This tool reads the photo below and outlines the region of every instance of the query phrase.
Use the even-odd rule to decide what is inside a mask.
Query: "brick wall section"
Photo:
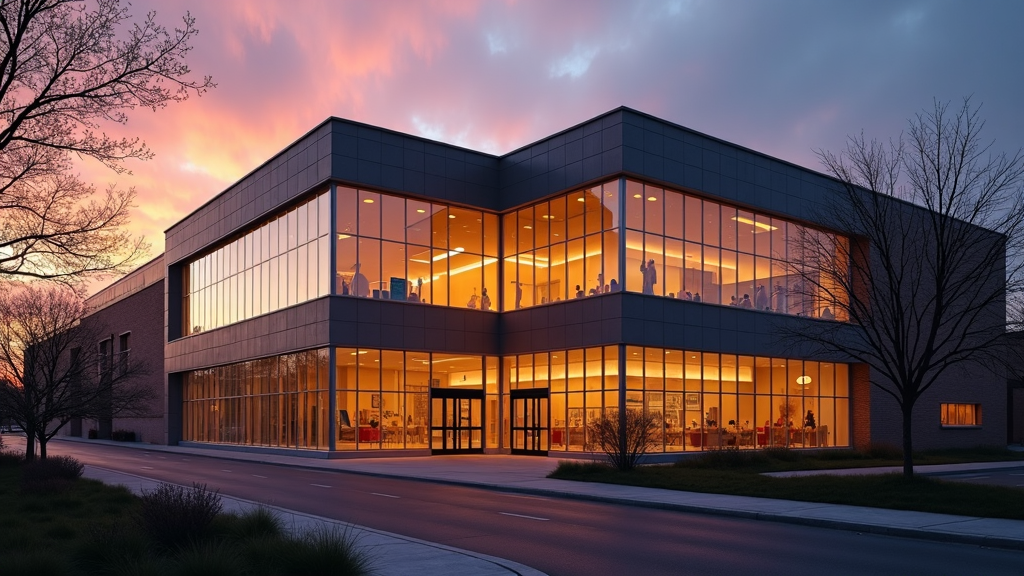
[[[873,392],[869,379],[869,368],[863,364],[852,364],[850,378],[852,441],[854,448],[861,449],[867,448],[872,441],[872,398]]]
[[[102,327],[103,333],[113,335],[114,353],[119,353],[119,335],[129,331],[130,361],[147,363],[147,373],[141,377],[146,386],[152,390],[155,399],[150,405],[144,418],[113,418],[113,430],[133,430],[140,441],[161,444],[165,443],[163,340],[163,323],[164,282],[160,281],[108,306],[97,311],[82,321]],[[82,427],[84,436],[90,428],[97,428],[96,422],[84,421]]]

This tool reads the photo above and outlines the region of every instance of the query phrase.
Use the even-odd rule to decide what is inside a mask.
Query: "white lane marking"
[[[542,500],[546,501],[551,499],[548,498],[537,497],[531,496],[525,496],[506,494],[505,496],[513,498],[525,499],[536,500]]]
[[[542,521],[549,521],[549,519],[540,517],[525,515],[510,513],[503,512],[499,512],[499,514],[503,515],[535,520]]]
[[[141,467],[141,469],[148,470],[153,470],[153,468],[151,467]]]
[[[381,493],[372,493],[370,494],[385,497],[398,499],[401,496],[387,494]]]
[[[259,478],[265,479],[268,477],[266,476],[259,475],[255,474],[252,474],[252,476]]]
[[[313,484],[309,484],[312,486],[324,488],[331,488],[331,486],[319,484],[311,483]]]

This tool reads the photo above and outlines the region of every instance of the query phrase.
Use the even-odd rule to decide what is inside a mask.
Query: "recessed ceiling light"
[[[456,216],[452,214],[449,214],[448,218],[452,219],[456,218]]]
[[[653,196],[647,198],[648,201],[652,201],[652,202],[657,200],[657,198]]]
[[[642,198],[642,196],[641,194],[635,194],[632,196],[636,199],[638,199]]]
[[[425,210],[423,209],[417,209],[416,212],[419,213],[425,213]]]
[[[585,198],[581,197],[576,200],[579,202],[585,202]]]
[[[525,224],[523,228],[528,230],[532,230],[532,226],[526,225]]]
[[[339,234],[338,237],[339,240],[351,238],[351,236],[347,234]]]
[[[374,200],[370,198],[367,198],[363,199],[364,204],[365,203],[371,204],[374,203]]]

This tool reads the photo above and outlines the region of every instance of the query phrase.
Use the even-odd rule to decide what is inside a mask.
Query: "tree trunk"
[[[914,474],[913,461],[912,436],[912,416],[913,404],[905,404],[903,408],[902,428],[903,440],[903,474],[905,478],[912,478]]]
[[[25,458],[26,462],[32,462],[35,458],[35,431],[30,426],[29,429],[25,431],[26,435],[26,439]]]
[[[40,436],[39,441],[39,455],[41,460],[45,460],[47,456],[46,448],[48,439],[44,436]]]

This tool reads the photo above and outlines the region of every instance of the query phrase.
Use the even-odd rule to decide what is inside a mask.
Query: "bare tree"
[[[136,191],[111,188],[100,194],[72,173],[71,154],[93,158],[118,173],[125,172],[124,160],[151,158],[151,151],[137,138],[112,138],[102,132],[104,122],[126,123],[127,112],[141,106],[155,110],[214,86],[209,76],[199,81],[188,79],[190,71],[184,60],[190,48],[188,42],[197,32],[193,18],[186,13],[181,27],[169,31],[156,23],[154,12],[135,24],[119,0],[0,0],[0,237],[0,278],[69,278],[96,271],[122,272],[146,253],[146,244],[123,231]]]
[[[618,469],[626,471],[634,469],[649,449],[657,443],[661,425],[660,419],[652,413],[635,409],[627,409],[621,418],[618,410],[610,410],[597,419],[590,422],[587,428],[588,444],[604,451],[612,465]]]
[[[823,299],[836,308],[835,316],[853,326],[821,321],[786,329],[786,336],[810,346],[815,352],[847,356],[869,367],[871,384],[894,399],[901,409],[904,476],[913,476],[912,414],[917,401],[941,376],[952,376],[969,364],[990,364],[1001,352],[1007,325],[1007,300],[1022,289],[1021,245],[1024,235],[1024,155],[996,153],[980,137],[985,123],[967,98],[959,108],[950,111],[948,104],[936,102],[933,108],[912,118],[906,136],[884,144],[861,136],[851,137],[843,153],[817,152],[828,172],[838,180],[833,199],[826,201],[822,221],[850,236],[849,242],[814,230],[801,235],[794,247],[802,263],[790,272],[799,276],[809,296]]]
[[[74,418],[109,418],[114,416],[142,414],[154,395],[139,379],[148,372],[145,365],[131,358],[97,353],[98,344],[105,336],[104,328],[92,319],[82,320],[87,312],[84,301],[73,289],[60,285],[41,287],[27,285],[16,290],[0,293],[0,413],[22,427],[27,437],[26,459],[34,460],[36,440],[40,445],[40,457],[46,458],[46,443]]]

